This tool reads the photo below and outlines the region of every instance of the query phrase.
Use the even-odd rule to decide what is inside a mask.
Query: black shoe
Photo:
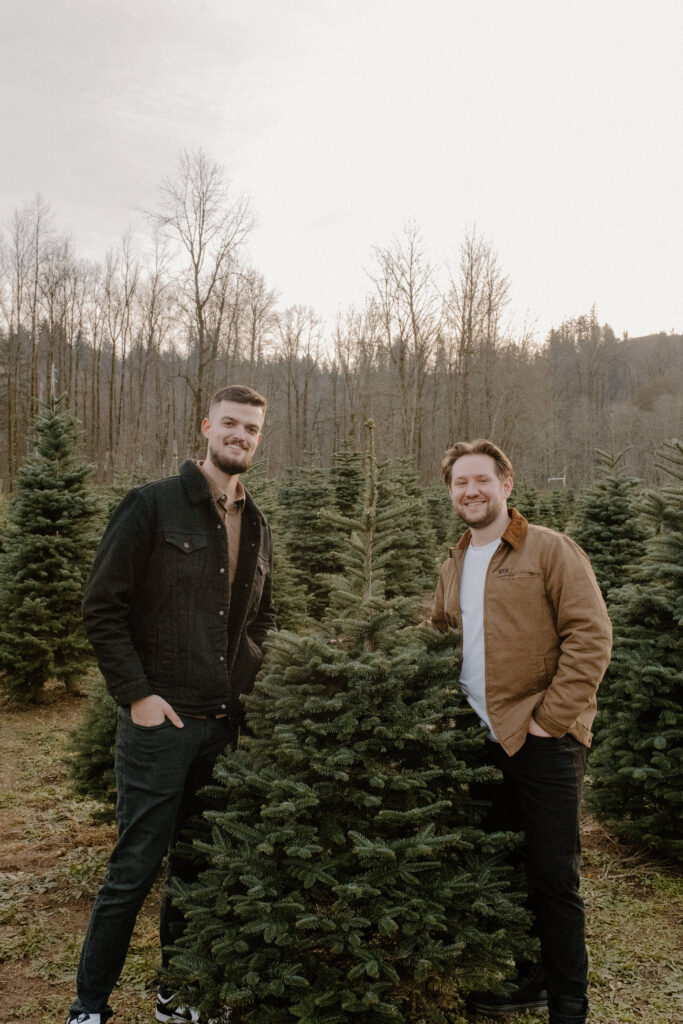
[[[512,989],[508,994],[502,995],[485,992],[473,992],[465,999],[468,1009],[481,1015],[494,1018],[528,1010],[541,1010],[548,1007],[548,996],[545,986],[544,972],[540,965],[535,964],[519,972]],[[557,1024],[564,1024],[560,1018]]]
[[[588,1012],[588,1000],[584,997],[580,998],[561,996],[550,996],[548,1001],[550,1014],[549,1024],[586,1024]]]

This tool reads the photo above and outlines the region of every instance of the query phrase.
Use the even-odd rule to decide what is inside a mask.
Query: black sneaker
[[[226,1011],[221,1018],[213,1018],[209,1019],[201,1016],[198,1010],[178,1004],[176,993],[165,995],[160,988],[157,995],[156,1014],[156,1020],[165,1024],[221,1024],[230,1020],[230,1010]],[[99,1021],[94,1023],[99,1024]]]
[[[71,1012],[67,1020],[66,1024],[101,1024],[101,1016],[99,1013],[77,1012]]]
[[[548,995],[545,985],[544,973],[540,965],[534,965],[519,972],[513,988],[508,994],[502,995],[484,992],[473,992],[466,999],[467,1006],[470,1011],[493,1018],[521,1012],[548,1009]]]

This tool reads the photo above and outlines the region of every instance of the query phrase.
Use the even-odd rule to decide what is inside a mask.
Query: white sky
[[[683,327],[683,57],[683,2],[679,0],[263,0],[3,0],[0,10],[0,221],[39,192],[52,205],[58,230],[71,233],[77,254],[101,260],[127,229],[148,232],[140,210],[154,206],[160,179],[174,171],[180,149],[201,147],[226,168],[236,191],[250,194],[258,224],[249,244],[252,260],[285,305],[301,303],[330,318],[350,304],[361,305],[370,287],[365,270],[373,268],[372,247],[389,245],[411,218],[419,225],[430,261],[455,265],[463,234],[474,225],[491,243],[510,279],[515,322],[531,319],[541,340],[551,326],[596,306],[599,319],[632,336]]]

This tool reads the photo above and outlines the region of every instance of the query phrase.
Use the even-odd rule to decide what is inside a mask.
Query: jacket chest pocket
[[[208,552],[208,540],[206,534],[197,532],[183,531],[167,531],[164,535],[169,577],[174,584],[186,586],[199,579],[205,569]]]

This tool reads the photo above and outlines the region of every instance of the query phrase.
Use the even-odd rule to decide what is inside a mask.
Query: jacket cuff
[[[560,738],[564,736],[568,731],[568,726],[557,722],[546,713],[541,704],[535,711],[532,716],[538,726],[547,732],[551,737]]]
[[[137,700],[153,695],[153,691],[146,679],[139,679],[118,687],[114,690],[110,691],[118,706],[126,706]]]

